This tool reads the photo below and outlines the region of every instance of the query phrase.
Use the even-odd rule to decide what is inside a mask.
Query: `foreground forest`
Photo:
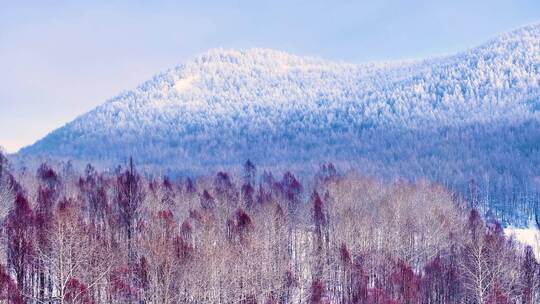
[[[472,202],[468,202],[440,186],[426,182],[412,183],[403,182],[385,183],[373,178],[340,174],[332,164],[324,165],[309,184],[298,180],[290,171],[278,176],[268,172],[258,172],[255,165],[247,161],[241,174],[218,172],[215,176],[172,180],[166,177],[146,177],[138,173],[132,161],[112,172],[98,172],[90,165],[80,174],[68,169],[57,169],[44,164],[35,172],[10,170],[5,158],[0,158],[0,205],[1,229],[0,303],[7,303],[257,303],[370,303],[374,304],[393,303],[539,303],[539,266],[531,248],[523,246],[506,237],[501,226],[496,221],[483,219]]]

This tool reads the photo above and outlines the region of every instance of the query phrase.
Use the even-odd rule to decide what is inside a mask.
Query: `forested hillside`
[[[492,220],[484,220],[470,202],[464,201],[441,186],[425,182],[412,183],[402,182],[386,183],[374,178],[341,174],[331,163],[321,166],[309,187],[289,171],[279,177],[259,169],[250,161],[245,163],[241,174],[234,175],[224,172],[194,180],[188,178],[172,180],[167,177],[144,178],[132,162],[111,172],[99,172],[89,164],[82,175],[68,169],[59,171],[43,163],[36,172],[10,170],[3,157],[0,168],[1,242],[0,251],[0,301],[7,303],[244,303],[322,304],[327,303],[407,304],[434,303],[539,303],[540,269],[531,247],[526,247],[505,236],[500,224]]]
[[[253,49],[243,51],[213,50],[157,76],[134,89],[123,93],[53,132],[33,145],[22,149],[16,158],[24,165],[36,163],[33,159],[79,160],[81,165],[91,161],[105,169],[134,155],[141,163],[141,170],[148,172],[167,172],[172,176],[207,174],[216,167],[234,171],[248,158],[264,167],[278,169],[291,168],[310,176],[322,162],[333,161],[341,166],[391,180],[397,177],[413,180],[424,178],[442,183],[468,196],[473,183],[484,205],[495,206],[495,212],[506,214],[533,208],[538,195],[540,164],[540,100],[540,26],[534,25],[501,36],[479,47],[451,56],[410,62],[356,65],[295,56],[273,50]],[[528,213],[521,213],[513,218],[526,218]]]

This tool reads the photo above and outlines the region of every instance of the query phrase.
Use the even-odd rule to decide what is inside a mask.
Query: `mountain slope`
[[[463,189],[471,177],[502,179],[509,177],[520,180],[513,187],[530,186],[537,174],[540,112],[540,25],[533,25],[503,35],[477,48],[452,56],[412,62],[355,65],[294,56],[281,52],[263,49],[253,49],[242,51],[214,50],[155,77],[132,90],[125,92],[51,133],[33,145],[20,150],[20,157],[44,156],[116,163],[133,154],[147,168],[167,167],[176,172],[202,172],[213,166],[236,166],[249,157],[262,165],[304,168],[329,160],[384,176],[425,177],[450,181]]]

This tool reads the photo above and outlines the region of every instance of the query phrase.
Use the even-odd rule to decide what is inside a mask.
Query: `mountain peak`
[[[507,53],[511,55],[514,50],[518,50],[526,51],[539,48],[540,42],[540,23],[537,23],[518,28],[512,31],[507,32],[492,39],[482,46],[476,49],[479,50],[487,50],[492,52]]]
[[[508,32],[499,36],[499,40],[503,41],[512,39],[521,40],[528,40],[532,39],[535,40],[539,40],[540,38],[540,23],[534,23],[516,29]]]
[[[237,60],[244,58],[269,58],[276,59],[274,58],[288,59],[295,58],[297,59],[302,58],[282,51],[266,48],[256,48],[238,49],[240,50],[233,49],[215,48],[209,50],[201,55],[196,57],[195,61],[199,63],[210,62],[212,61],[229,62]]]

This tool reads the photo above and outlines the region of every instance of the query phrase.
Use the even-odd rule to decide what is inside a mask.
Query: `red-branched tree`
[[[87,214],[90,222],[101,230],[103,230],[107,222],[107,216],[110,212],[110,208],[107,194],[108,186],[108,181],[103,176],[98,174],[92,166],[88,165],[85,171],[85,178],[81,177],[79,180],[79,187]]]
[[[10,268],[15,274],[17,285],[22,294],[26,294],[29,290],[29,272],[32,263],[32,259],[34,252],[33,231],[35,216],[28,201],[23,194],[18,193],[15,200],[15,205],[8,215],[5,222],[7,237],[7,254],[8,264]]]
[[[539,271],[540,271],[538,262],[536,260],[533,250],[529,245],[525,249],[525,254],[521,269],[521,273],[520,282],[522,298],[522,303],[526,304],[530,304],[537,303],[540,284]]]
[[[129,168],[117,176],[116,185],[116,199],[118,210],[119,220],[126,234],[128,242],[128,249],[130,257],[134,258],[134,252],[132,246],[132,242],[138,221],[140,217],[141,207],[146,194],[144,189],[143,180],[136,170],[132,159],[130,158]]]
[[[54,206],[57,194],[55,189],[47,186],[42,188],[41,184],[38,188],[37,206],[35,214],[35,224],[37,239],[37,243],[36,245],[39,251],[44,252],[51,250],[49,241],[48,240],[48,236],[52,225]],[[41,261],[36,261],[36,266],[38,274],[38,299],[42,301],[45,299],[45,295],[47,280],[50,279],[45,271],[45,266]]]
[[[254,205],[254,193],[255,191],[252,185],[248,183],[243,184],[241,190],[242,199],[244,206],[251,209]]]
[[[326,288],[324,282],[323,282],[319,280],[314,280],[311,285],[309,303],[312,304],[329,304],[330,302],[328,297],[326,293]]]
[[[200,200],[201,208],[204,210],[213,210],[215,207],[215,201],[212,195],[206,190],[204,190],[200,198]]]
[[[303,189],[302,185],[291,172],[287,171],[284,175],[279,185],[282,193],[287,200],[290,204],[293,211],[299,206],[296,205],[300,202]]]
[[[234,215],[234,219],[227,220],[227,227],[229,240],[233,242],[237,242],[240,244],[245,244],[249,242],[249,235],[253,228],[253,224],[251,218],[243,209],[239,208]]]
[[[455,254],[452,253],[445,257],[437,256],[424,267],[424,274],[422,278],[422,287],[423,301],[426,303],[453,303],[459,294],[460,293],[458,268],[455,261]]]
[[[93,301],[86,285],[77,279],[75,278],[70,278],[67,282],[64,293],[64,303],[69,304],[92,304]]]
[[[504,291],[501,287],[497,282],[495,282],[491,289],[487,298],[485,302],[485,304],[509,304],[510,302],[507,296]]]
[[[363,264],[362,258],[357,257],[354,262],[351,269],[350,280],[350,286],[349,288],[351,295],[347,298],[351,301],[345,303],[353,303],[355,304],[360,303],[364,303],[368,301],[369,291],[368,287],[369,279]],[[342,251],[342,256],[344,253]]]
[[[326,254],[324,249],[328,247],[329,238],[328,235],[328,228],[327,224],[328,220],[327,215],[323,201],[320,197],[317,191],[314,191],[311,196],[312,212],[313,220],[315,231],[315,255],[317,260],[315,263],[314,274],[315,278],[320,278],[323,273],[325,262],[325,256]]]
[[[421,281],[420,276],[414,273],[411,267],[407,265],[403,262],[398,262],[397,268],[391,276],[391,280],[393,287],[394,298],[398,300],[401,304],[414,304],[421,303],[421,294],[420,285]]]
[[[24,304],[23,298],[15,283],[9,275],[4,266],[0,264],[0,302],[10,304]]]
[[[232,204],[234,205],[237,201],[238,196],[238,192],[231,178],[228,173],[222,172],[218,172],[214,180],[214,190],[217,198],[221,201],[227,202],[228,204]]]
[[[56,188],[60,186],[61,182],[60,178],[54,169],[50,167],[45,163],[44,163],[38,168],[37,172],[37,176],[40,180],[45,185],[50,188]]]

